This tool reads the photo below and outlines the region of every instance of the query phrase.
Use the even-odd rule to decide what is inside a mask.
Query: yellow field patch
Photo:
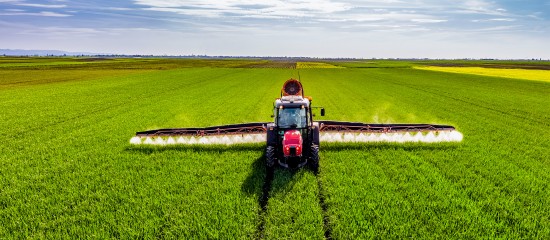
[[[298,62],[296,63],[296,67],[297,69],[314,68],[343,68],[345,67],[336,66],[328,63],[318,62]]]
[[[456,73],[470,74],[488,76],[501,77],[519,79],[530,80],[543,81],[550,82],[550,70],[542,70],[520,69],[502,69],[494,68],[472,67],[444,67],[428,66],[426,67],[414,67],[415,69],[428,70]]]

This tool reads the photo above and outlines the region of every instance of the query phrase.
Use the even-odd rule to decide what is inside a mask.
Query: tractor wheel
[[[276,159],[276,148],[273,146],[268,146],[267,145],[265,154],[266,160],[266,166],[268,169],[272,169],[275,165]]]
[[[319,146],[317,145],[311,145],[309,158],[310,158],[309,164],[311,169],[316,173],[318,172],[319,164]]]

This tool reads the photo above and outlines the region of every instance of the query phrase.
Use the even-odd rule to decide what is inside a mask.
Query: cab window
[[[304,108],[280,108],[278,114],[278,127],[283,128],[303,128],[307,127],[307,120],[306,109]]]

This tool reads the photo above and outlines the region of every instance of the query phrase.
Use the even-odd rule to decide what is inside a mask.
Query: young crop
[[[323,211],[320,205],[318,184],[315,176],[312,172],[306,169],[302,169],[298,171],[280,170],[275,171],[269,194],[269,199],[265,216],[265,221],[264,234],[267,239],[283,238],[290,239],[304,239],[308,238],[315,239],[321,239],[324,237],[323,218]]]
[[[0,117],[2,130],[0,152],[1,172],[8,174],[1,179],[2,189],[0,199],[2,203],[0,235],[13,238],[48,236],[54,238],[77,236],[88,236],[128,238],[143,237],[220,238],[230,236],[240,237],[253,236],[256,232],[260,209],[258,204],[263,180],[263,168],[254,167],[253,163],[263,155],[262,145],[239,148],[189,149],[184,148],[167,150],[130,148],[126,138],[138,130],[157,127],[212,125],[227,121],[240,122],[245,120],[262,121],[268,120],[272,110],[260,103],[271,102],[276,95],[271,89],[280,84],[274,80],[286,77],[286,73],[271,70],[241,70],[197,68],[182,71],[170,71],[111,76],[81,80],[71,79],[36,85],[25,85],[1,90],[0,102],[3,112]],[[271,75],[274,79],[265,79],[260,88],[248,95],[257,101],[242,102],[242,83],[255,84],[262,75]],[[204,89],[212,89],[206,95]]]
[[[415,144],[397,145],[321,145],[321,163],[320,177],[325,193],[332,236],[336,238],[399,238],[446,237],[469,238],[482,236],[493,237],[535,237],[549,234],[548,222],[544,215],[550,211],[546,184],[550,144],[545,139],[550,137],[547,130],[550,111],[546,106],[550,101],[543,96],[550,93],[550,87],[547,83],[516,80],[505,80],[497,83],[488,77],[462,75],[406,69],[372,69],[330,73],[311,71],[301,71],[302,79],[315,79],[316,83],[325,87],[309,91],[314,96],[322,96],[314,99],[327,108],[327,117],[363,121],[400,122],[435,122],[452,124],[464,133],[464,141],[458,145],[436,145],[424,146]],[[346,108],[336,108],[337,104],[345,104]],[[329,79],[342,79],[335,82]]]

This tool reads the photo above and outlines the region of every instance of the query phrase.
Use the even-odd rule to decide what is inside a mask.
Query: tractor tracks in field
[[[270,196],[270,192],[273,191],[273,184],[275,172],[272,168],[272,170],[267,170],[262,187],[262,192],[258,199],[258,203],[260,207],[258,214],[259,223],[258,223],[256,231],[254,235],[255,239],[266,239],[265,231],[266,225],[266,220],[268,213],[268,204]],[[329,218],[328,207],[325,201],[325,193],[321,179],[318,173],[314,172],[315,179],[317,186],[317,197],[319,206],[321,211],[322,221],[322,227],[325,240],[326,239],[332,239],[332,230]],[[314,190],[313,188],[310,190]]]
[[[259,217],[259,221],[260,221],[257,228],[255,236],[256,236],[256,239],[265,239],[265,222],[267,211],[267,206],[269,198],[269,192],[271,191],[274,173],[274,169],[267,169],[266,174],[262,188],[262,193],[258,200],[258,202],[260,206]]]
[[[319,204],[321,208],[321,211],[323,219],[323,227],[324,235],[325,239],[332,239],[332,231],[330,223],[328,211],[328,207],[325,201],[325,195],[322,182],[317,171],[315,174],[318,187],[318,196]]]

